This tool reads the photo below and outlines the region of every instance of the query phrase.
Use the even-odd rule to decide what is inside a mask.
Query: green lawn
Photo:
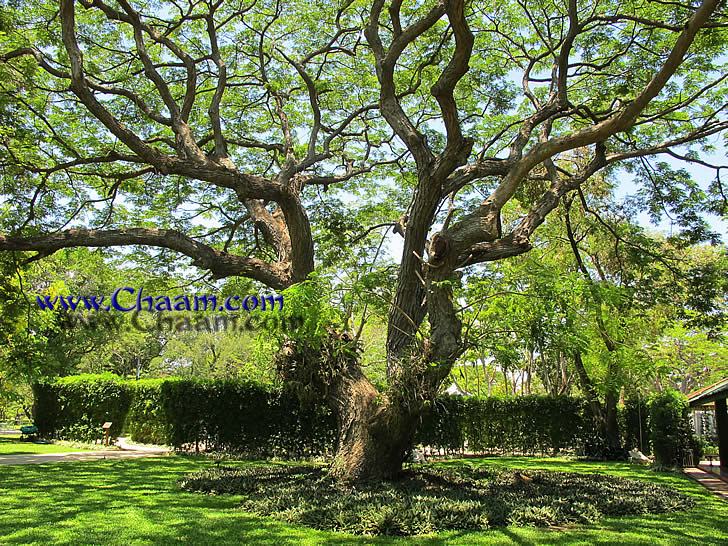
[[[42,444],[25,441],[20,441],[20,434],[15,435],[0,435],[0,456],[30,454],[59,453],[81,451],[91,449],[103,449],[101,445],[96,446],[85,444],[79,444],[67,442],[60,442],[49,444]]]
[[[407,542],[414,544],[503,544],[526,545],[557,544],[583,545],[728,544],[728,503],[717,499],[691,480],[678,475],[656,473],[626,464],[569,462],[563,459],[508,458],[470,460],[474,464],[505,466],[514,468],[594,472],[651,480],[671,485],[696,498],[697,506],[688,512],[663,515],[607,519],[594,526],[568,528],[559,530],[509,527],[481,533],[450,533],[409,539],[381,539],[357,537],[290,526],[267,518],[256,517],[236,509],[240,496],[210,496],[180,492],[175,481],[182,475],[214,464],[207,460],[173,456],[156,459],[116,460],[41,465],[0,467],[0,543],[109,544],[169,544],[173,543],[206,544],[387,544]]]

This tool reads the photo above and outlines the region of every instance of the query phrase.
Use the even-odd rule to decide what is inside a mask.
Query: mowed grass
[[[0,466],[0,544],[37,543],[70,544],[277,544],[447,544],[482,545],[506,544],[521,545],[561,544],[576,545],[654,545],[711,545],[728,544],[728,503],[717,499],[698,484],[680,475],[654,472],[627,464],[573,462],[562,459],[511,458],[468,460],[470,464],[515,468],[600,473],[647,480],[669,485],[696,498],[696,507],[686,512],[658,515],[606,519],[595,525],[554,529],[507,527],[479,533],[452,532],[406,539],[353,536],[287,525],[269,518],[254,516],[237,509],[241,496],[211,496],[182,492],[176,483],[179,477],[215,464],[205,459],[172,456],[163,458],[131,459],[21,466]]]
[[[14,434],[12,435],[0,435],[0,456],[34,454],[61,453],[81,451],[92,449],[104,449],[102,445],[95,446],[88,444],[79,444],[67,442],[61,442],[46,444],[20,440],[20,434]]]

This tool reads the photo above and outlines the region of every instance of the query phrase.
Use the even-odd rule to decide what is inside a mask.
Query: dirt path
[[[711,472],[707,472],[697,467],[683,468],[683,471],[686,475],[698,482],[705,487],[724,500],[728,501],[728,482],[725,481]]]
[[[122,449],[114,450],[104,449],[96,451],[82,451],[61,453],[28,454],[0,455],[0,465],[22,465],[95,460],[116,459],[161,456],[167,455],[172,451],[164,446],[154,446],[133,444],[124,438],[119,438],[117,444]]]
[[[63,453],[35,454],[24,454],[0,456],[0,465],[19,465],[53,463],[92,460],[119,459],[145,457],[168,455],[168,452],[138,451],[110,451],[94,451]]]

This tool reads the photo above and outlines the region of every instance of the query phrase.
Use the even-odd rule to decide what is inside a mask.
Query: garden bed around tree
[[[308,526],[317,529],[367,535],[415,535],[456,530],[475,531],[507,526],[528,526],[547,527],[594,523],[605,517],[653,514],[684,510],[693,506],[693,500],[670,487],[628,478],[563,472],[486,468],[464,464],[441,466],[429,464],[417,466],[407,471],[400,481],[363,484],[342,484],[329,476],[325,467],[314,465],[266,465],[212,468],[186,476],[180,483],[184,490],[210,494],[243,495],[241,510],[263,516],[271,516],[286,523]]]

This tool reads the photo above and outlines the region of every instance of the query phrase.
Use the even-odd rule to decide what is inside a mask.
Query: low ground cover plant
[[[260,515],[271,516],[287,523],[364,535],[415,535],[451,530],[480,530],[511,525],[541,527],[595,522],[604,517],[672,512],[691,508],[693,500],[669,487],[626,478],[561,472],[482,468],[464,464],[451,466],[422,465],[409,470],[400,481],[368,484],[342,484],[329,477],[325,467],[313,465],[268,465],[237,467],[227,466],[206,470],[186,476],[179,483],[184,490],[210,494],[243,494],[241,509]]]

